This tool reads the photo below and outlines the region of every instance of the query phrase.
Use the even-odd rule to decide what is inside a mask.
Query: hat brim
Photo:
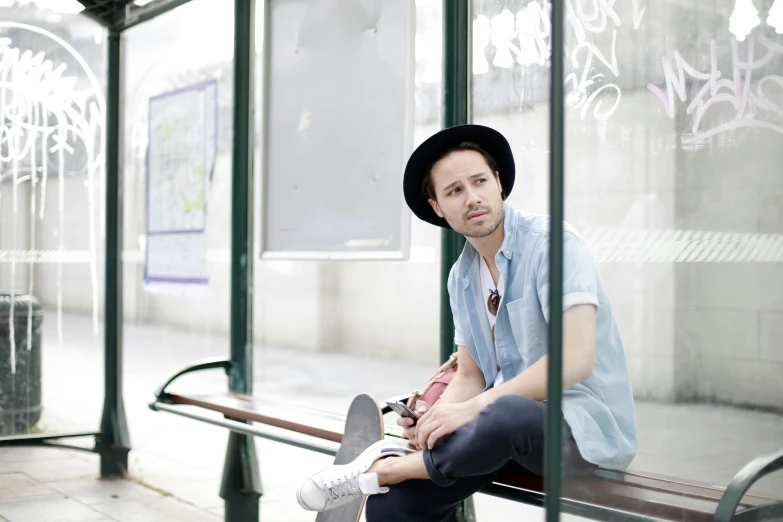
[[[468,124],[441,130],[418,146],[409,159],[404,173],[403,190],[406,203],[414,214],[424,221],[443,228],[451,229],[445,219],[438,216],[422,192],[422,184],[424,176],[433,163],[447,151],[466,141],[475,142],[495,159],[498,169],[500,181],[505,196],[510,195],[515,179],[515,164],[510,145],[504,136],[496,130],[482,125]]]

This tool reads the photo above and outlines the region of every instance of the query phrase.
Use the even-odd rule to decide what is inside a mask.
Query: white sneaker
[[[311,511],[325,511],[351,502],[359,499],[363,496],[388,492],[389,488],[379,486],[377,473],[365,473],[377,459],[390,456],[399,457],[404,456],[404,450],[393,442],[381,440],[368,448],[353,461],[344,465],[333,465],[309,478],[301,487],[297,493],[297,499],[300,506],[304,509]]]

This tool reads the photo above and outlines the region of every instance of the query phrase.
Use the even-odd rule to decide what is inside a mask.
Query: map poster
[[[145,283],[171,283],[205,285],[208,281],[206,227],[209,184],[217,153],[217,82],[212,80],[151,97],[149,101],[149,141],[147,162],[146,239]]]

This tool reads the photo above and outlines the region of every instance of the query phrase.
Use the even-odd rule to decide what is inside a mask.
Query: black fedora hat
[[[482,125],[469,124],[443,129],[420,144],[408,160],[404,175],[403,190],[406,203],[414,214],[422,220],[447,229],[451,229],[446,220],[437,215],[422,192],[422,183],[425,175],[435,161],[448,151],[467,141],[474,142],[494,158],[498,169],[500,182],[506,197],[511,193],[515,178],[515,164],[510,145],[501,133],[491,128]]]

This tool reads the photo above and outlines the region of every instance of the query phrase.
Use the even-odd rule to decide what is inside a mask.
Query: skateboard
[[[384,438],[384,425],[381,409],[377,401],[371,396],[367,394],[359,394],[352,402],[348,411],[342,442],[335,458],[334,464],[338,465],[348,463],[354,460],[366,449],[373,444]],[[317,513],[316,522],[358,522],[362,514],[367,496],[361,499],[325,512]]]

